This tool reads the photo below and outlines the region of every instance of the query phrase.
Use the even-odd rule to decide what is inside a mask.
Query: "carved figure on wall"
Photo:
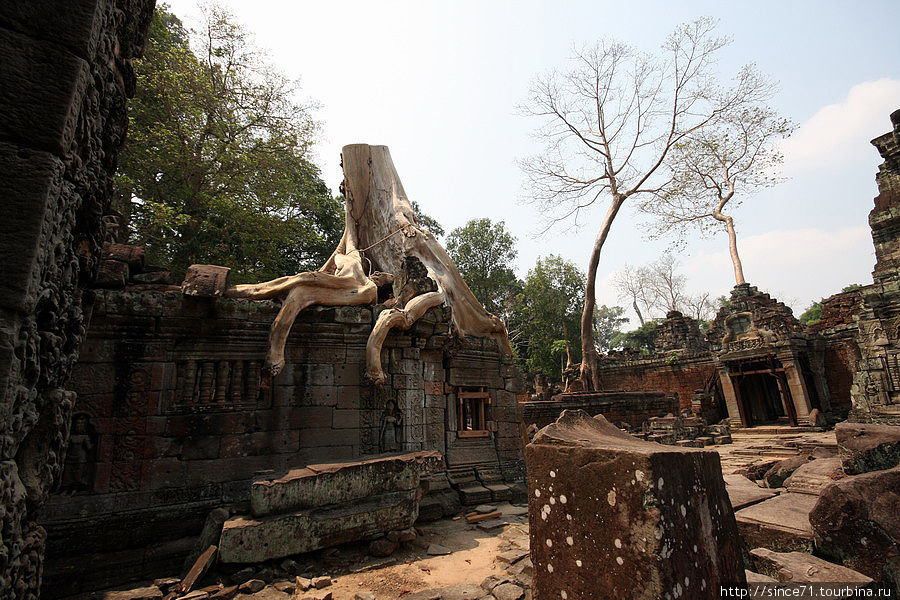
[[[403,417],[402,413],[393,400],[388,400],[383,414],[382,419],[379,441],[380,452],[393,452],[402,450],[402,437]]]
[[[73,494],[90,491],[93,485],[93,472],[96,459],[96,434],[88,414],[83,412],[74,414],[71,430],[60,486],[60,492]]]

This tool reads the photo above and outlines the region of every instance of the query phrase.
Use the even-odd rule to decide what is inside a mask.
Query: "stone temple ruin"
[[[78,0],[62,11],[46,2],[0,4],[0,190],[9,207],[0,229],[6,276],[0,302],[0,599],[96,597],[108,600],[371,598],[520,600],[524,598],[713,598],[720,585],[839,580],[860,587],[898,583],[897,525],[900,385],[896,207],[900,188],[900,110],[892,115],[894,130],[873,141],[884,159],[877,178],[880,192],[870,217],[877,258],[873,284],[824,300],[822,321],[804,329],[784,305],[748,285],[737,287],[708,330],[675,311],[658,328],[655,354],[606,356],[601,376],[608,391],[526,395],[501,322],[478,304],[439,244],[417,225],[386,147],[359,145],[344,148],[345,194],[349,200],[344,239],[323,269],[250,286],[229,286],[227,266],[193,265],[181,287],[144,259],[143,248],[114,243],[108,209],[118,152],[124,140],[126,99],[135,91],[130,60],[142,53],[153,0]],[[788,443],[752,442],[768,427],[797,437]],[[429,590],[432,569],[458,584]]]

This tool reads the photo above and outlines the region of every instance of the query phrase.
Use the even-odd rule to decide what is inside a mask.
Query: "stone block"
[[[358,386],[363,379],[363,374],[365,370],[364,366],[360,364],[337,364],[333,366],[333,383],[337,385],[347,385]]]
[[[809,521],[815,536],[817,552],[839,561],[845,566],[860,572],[878,581],[889,581],[900,590],[900,518],[897,511],[900,506],[900,466],[888,470],[878,471],[847,478],[834,483],[823,490],[809,515]]]
[[[181,287],[183,295],[202,297],[219,297],[227,290],[230,271],[230,267],[197,264],[189,267]]]
[[[853,475],[896,467],[900,462],[900,426],[894,425],[870,424],[843,422],[835,425],[835,434],[842,462],[844,472],[849,475]]]
[[[0,114],[5,115],[0,125],[0,137],[18,142],[26,146],[50,152],[62,158],[67,157],[73,145],[83,96],[90,85],[90,69],[86,61],[62,49],[57,45],[37,40],[7,29],[0,28]]]
[[[841,459],[835,457],[816,459],[802,465],[793,472],[784,482],[784,486],[787,491],[793,493],[802,493],[818,495],[824,487],[845,476],[842,470]]]
[[[334,410],[332,427],[335,429],[358,429],[360,425],[360,414],[359,410]]]
[[[331,386],[335,384],[335,365],[326,363],[322,364],[316,363],[305,363],[303,364],[295,364],[293,371],[293,381],[296,386]]]
[[[334,321],[338,323],[357,324],[367,324],[372,322],[372,311],[368,307],[352,306],[341,306],[335,308]]]
[[[332,407],[337,404],[337,387],[333,386],[310,386],[303,389],[301,399],[302,404],[306,406],[327,406]]]
[[[750,558],[758,572],[771,577],[778,581],[794,583],[831,583],[840,582],[841,588],[851,583],[851,587],[864,587],[874,581],[870,578],[851,569],[829,562],[806,553],[798,552],[781,553],[772,551],[766,548],[755,548],[750,551]]]
[[[136,273],[140,273],[144,267],[145,253],[143,246],[125,244],[107,243],[103,245],[102,258],[108,260],[114,260],[126,263],[131,271]]]
[[[812,552],[813,544],[813,534],[809,519],[809,514],[817,500],[816,496],[804,494],[782,494],[739,510],[735,515],[739,531],[745,543],[750,547],[765,547],[779,552],[802,551]]]
[[[250,495],[252,515],[259,517],[295,510],[333,504],[346,503],[384,493],[417,489],[421,473],[443,466],[442,456],[436,452],[386,455],[355,461],[313,465],[291,471],[277,479],[256,481],[251,486]]]
[[[255,563],[320,549],[371,537],[397,529],[404,529],[412,526],[417,516],[418,506],[416,490],[404,490],[379,495],[364,501],[323,508],[313,508],[280,515],[260,518],[242,517],[233,518],[225,523],[219,545],[219,559],[226,563]]]
[[[724,475],[725,485],[733,510],[737,510],[775,496],[778,492],[765,488],[761,488],[754,482],[742,475],[738,474]]]
[[[593,418],[583,411],[566,411],[553,423],[541,430],[526,448],[529,494],[530,547],[534,568],[534,597],[539,598],[660,598],[664,597],[719,598],[720,585],[744,583],[745,578],[734,517],[722,478],[717,452],[659,446],[627,435],[600,416]]]

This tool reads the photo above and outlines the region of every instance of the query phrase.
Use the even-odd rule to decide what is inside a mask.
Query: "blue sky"
[[[504,221],[520,242],[516,268],[523,276],[540,255],[560,254],[584,268],[603,206],[577,232],[557,230],[536,238],[541,219],[533,206],[521,203],[523,177],[514,161],[539,149],[530,134],[536,124],[516,112],[536,74],[564,65],[573,47],[611,36],[652,52],[677,24],[705,15],[720,19],[719,31],[734,40],[720,55],[719,70],[727,77],[748,61],[781,82],[773,105],[801,127],[784,149],[786,182],[748,198],[735,213],[747,281],[776,294],[799,313],[812,301],[835,292],[848,283],[870,283],[874,256],[866,219],[876,192],[874,174],[880,159],[868,140],[890,129],[889,112],[900,107],[900,38],[896,34],[900,1],[814,2],[659,2],[419,1],[399,2],[233,0],[225,3],[269,53],[271,62],[289,76],[300,78],[305,96],[320,103],[316,115],[325,124],[316,157],[327,183],[336,191],[341,175],[338,165],[341,145],[359,142],[388,145],[408,194],[449,230],[479,216]],[[602,255],[598,279],[598,303],[619,304],[608,278],[625,264],[648,264],[668,248],[666,242],[648,242],[639,226],[642,217],[629,208],[619,216]],[[691,289],[726,294],[733,284],[725,237],[691,240],[679,255]],[[169,0],[172,10],[190,25],[198,12],[194,0]]]

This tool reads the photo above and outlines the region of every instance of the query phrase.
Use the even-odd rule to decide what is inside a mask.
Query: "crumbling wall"
[[[34,520],[63,464],[75,394],[65,390],[68,375],[77,357],[90,306],[90,294],[83,291],[95,272],[103,233],[100,219],[109,202],[113,175],[126,127],[125,99],[135,91],[130,59],[140,53],[155,1],[151,0],[79,0],[65,3],[16,0],[0,3],[0,195],[5,203],[0,225],[0,260],[5,274],[0,299],[0,556],[0,587],[5,597],[36,598],[41,578],[45,532]]]
[[[694,391],[707,390],[711,385],[714,389],[716,370],[712,355],[707,352],[690,355],[657,355],[641,359],[603,362],[600,371],[605,389],[612,390],[641,391],[662,391],[673,397],[677,397],[679,410],[690,408]]]
[[[856,365],[860,356],[856,339],[858,328],[856,320],[862,309],[862,294],[858,289],[833,295],[821,301],[822,315],[820,320],[807,328],[807,332],[816,335],[816,344],[822,348],[823,372],[830,394],[832,410],[844,417],[851,408],[851,388]]]
[[[900,109],[891,114],[893,130],[872,140],[884,160],[876,176],[879,193],[869,217],[877,263],[873,272],[874,284],[862,289],[863,307],[858,320],[857,341],[860,357],[851,392],[853,407],[851,416],[854,420],[892,423],[900,423],[900,412],[895,408],[900,402],[900,273],[897,268],[900,263]]]
[[[384,307],[312,307],[299,315],[287,343],[286,367],[267,391],[260,386],[260,367],[267,348],[270,324],[281,306],[278,302],[188,297],[176,286],[135,285],[122,290],[98,290],[91,327],[72,377],[72,389],[78,392],[74,422],[77,430],[59,489],[45,508],[42,522],[49,532],[46,594],[63,595],[163,572],[178,571],[212,508],[246,502],[251,479],[314,463],[352,459],[381,452],[430,450],[474,453],[503,473],[522,473],[521,437],[515,395],[521,379],[491,339],[451,337],[449,308],[434,307],[408,331],[389,334],[381,357],[389,380],[379,389],[364,378],[366,343],[376,317]],[[482,388],[490,396],[492,429],[485,438],[458,439],[455,411],[458,392]]]
[[[629,391],[627,392],[578,392],[556,395],[552,401],[530,401],[523,403],[523,420],[526,425],[535,425],[540,428],[555,422],[565,410],[581,410],[591,416],[602,415],[610,422],[618,425],[624,422],[631,427],[640,428],[645,421],[651,418],[677,412],[678,404],[674,398],[658,391],[643,392]]]

